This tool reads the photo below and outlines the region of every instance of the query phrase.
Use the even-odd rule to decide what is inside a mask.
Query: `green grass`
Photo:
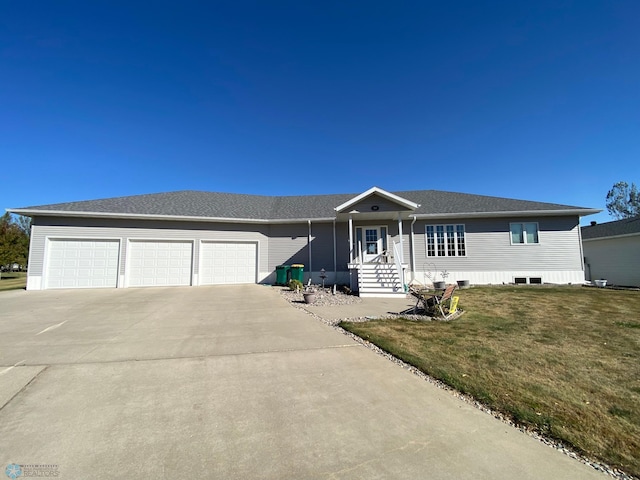
[[[22,289],[26,288],[26,272],[3,272],[0,276],[0,291],[19,289]]]
[[[572,287],[519,287],[478,287],[459,292],[461,308],[465,310],[464,316],[450,322],[417,322],[404,319],[340,324],[345,328],[458,390],[471,395],[492,408],[509,416],[515,421],[568,444],[583,454],[640,477],[640,315],[640,292]]]

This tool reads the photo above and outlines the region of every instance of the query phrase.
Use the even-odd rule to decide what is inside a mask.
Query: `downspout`
[[[312,260],[311,241],[311,237],[312,233],[311,228],[311,220],[308,220],[308,240],[309,260],[309,282],[311,282],[312,276]]]
[[[415,255],[414,230],[414,225],[418,218],[414,215],[410,227],[410,232],[411,266],[411,281],[413,282],[415,279],[416,264]]]
[[[334,217],[333,222],[333,252],[334,274],[334,284],[337,284],[337,259],[336,254],[337,250],[336,237],[336,220]]]
[[[584,256],[583,248],[583,244],[581,232],[580,220],[580,216],[578,216],[578,227],[577,225],[579,239],[580,253],[581,266],[583,271],[583,274],[586,274]],[[591,280],[591,270],[589,265],[589,280]],[[585,279],[586,281],[586,276]]]

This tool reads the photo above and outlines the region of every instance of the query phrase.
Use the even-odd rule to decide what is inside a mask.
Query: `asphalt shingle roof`
[[[360,194],[344,194],[289,196],[266,196],[197,191],[188,191],[171,192],[62,203],[27,207],[11,210],[36,211],[152,215],[215,218],[273,220],[328,218],[335,217],[334,208]],[[417,190],[411,191],[391,192],[421,205],[415,214],[449,214],[569,210],[590,210],[586,208],[557,204],[433,190]]]
[[[581,231],[583,240],[608,237],[622,235],[635,234],[640,233],[640,216],[631,218],[582,227]]]

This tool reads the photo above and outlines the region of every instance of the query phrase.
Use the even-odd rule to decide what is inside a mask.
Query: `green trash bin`
[[[302,264],[295,264],[291,266],[291,279],[295,280],[299,280],[300,282],[304,283],[304,265]]]
[[[288,265],[277,265],[276,268],[276,285],[280,285],[285,286],[288,284],[291,274],[290,269],[292,268]]]

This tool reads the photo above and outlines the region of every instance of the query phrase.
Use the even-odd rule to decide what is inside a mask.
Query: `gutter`
[[[11,213],[32,217],[38,216],[49,217],[101,218],[151,220],[166,220],[200,222],[221,222],[234,223],[267,224],[307,223],[310,218],[296,218],[288,219],[284,218],[274,219],[214,217],[191,216],[152,214],[92,212],[54,210],[37,210],[16,208],[18,209],[5,209]],[[575,215],[584,216],[602,212],[602,209],[565,209],[563,210],[542,210],[486,212],[441,213],[433,214],[415,214],[411,217],[418,219],[444,219],[467,218],[523,217]],[[314,222],[330,223],[336,220],[336,216],[313,218]]]
[[[640,235],[640,231],[635,233],[623,234],[607,236],[597,237],[585,239],[583,237],[582,242],[586,242],[604,240],[622,238],[631,237]]]
[[[414,214],[413,217],[419,219],[440,219],[463,218],[485,218],[508,217],[526,216],[530,217],[543,216],[556,216],[573,215],[584,216],[603,212],[599,209],[563,209],[561,210],[537,210],[515,211],[481,212],[446,213],[428,214]]]
[[[216,217],[186,216],[171,215],[151,214],[108,213],[102,212],[84,212],[53,210],[8,209],[8,212],[20,215],[32,217],[38,216],[47,217],[100,218],[125,219],[152,220],[165,220],[184,221],[207,222],[243,223],[266,224],[308,223],[309,219],[307,218],[282,219],[266,219],[244,218]],[[320,217],[312,220],[316,222],[331,222],[335,220],[335,217]]]

